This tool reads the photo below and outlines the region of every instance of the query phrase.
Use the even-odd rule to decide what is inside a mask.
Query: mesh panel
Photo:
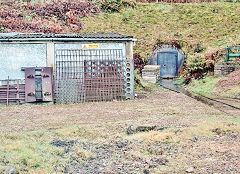
[[[108,101],[116,99],[122,99],[125,97],[124,86],[124,75],[126,63],[126,59],[123,56],[121,49],[87,50],[77,50],[61,49],[56,51],[56,59],[55,66],[56,70],[55,75],[56,101],[58,103],[78,103],[82,102],[103,101]]]

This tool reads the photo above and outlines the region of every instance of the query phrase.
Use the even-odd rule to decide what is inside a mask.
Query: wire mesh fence
[[[83,102],[106,101],[110,101],[116,99],[121,99],[125,98],[125,87],[124,89],[125,79],[126,59],[123,55],[122,49],[103,49],[81,50],[64,49],[56,50],[55,73],[55,97],[57,103],[79,103]]]

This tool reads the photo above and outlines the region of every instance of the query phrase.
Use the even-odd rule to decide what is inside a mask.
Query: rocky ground
[[[13,172],[26,173],[114,173],[225,173],[237,174],[240,170],[240,119],[219,111],[211,107],[179,93],[158,91],[160,92],[149,94],[145,98],[127,101],[122,101],[65,105],[31,106],[19,106],[1,107],[0,118],[1,118],[0,127],[0,173],[9,173]]]
[[[214,91],[216,96],[228,98],[234,99],[238,101],[239,104],[240,96],[240,70],[239,70],[231,73],[222,79],[218,81],[218,82],[215,86],[215,87]]]
[[[112,142],[100,145],[96,144],[85,144],[81,142],[75,142],[67,145],[63,145],[67,153],[72,153],[75,149],[80,147],[93,153],[95,156],[88,159],[83,159],[75,156],[71,156],[71,159],[64,168],[64,173],[146,173],[203,173],[201,174],[210,173],[239,173],[239,161],[240,157],[239,152],[239,146],[240,138],[239,134],[233,133],[229,133],[224,135],[217,135],[211,138],[201,137],[196,137],[192,140],[186,143],[179,143],[179,144],[164,142],[159,142],[151,143],[143,145],[146,142],[140,141],[112,141]],[[146,153],[146,157],[131,153],[139,148],[139,149],[143,154]],[[232,151],[230,147],[235,147],[236,149]],[[235,144],[231,144],[234,140]],[[146,151],[143,151],[144,147]],[[236,153],[232,152],[236,150]]]

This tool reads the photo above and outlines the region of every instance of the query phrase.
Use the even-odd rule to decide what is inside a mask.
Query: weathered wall
[[[47,66],[46,44],[23,44],[3,43],[5,44],[0,44],[0,80],[6,80],[9,75],[10,79],[24,79],[24,72],[20,70],[23,67]]]
[[[126,57],[127,52],[125,43],[41,43],[43,44],[37,43],[1,43],[0,46],[0,80],[7,80],[8,76],[12,79],[24,79],[24,73],[21,69],[21,67],[25,67],[46,66],[54,67],[54,49],[82,49],[86,45],[92,44],[99,45],[99,49],[123,49],[123,57]]]
[[[133,57],[133,42],[129,41],[130,42],[107,42],[95,41],[91,42],[69,43],[70,42],[60,43],[49,42],[41,43],[0,43],[0,80],[7,80],[8,76],[12,79],[25,79],[24,71],[20,71],[22,67],[44,67],[48,66],[54,68],[56,50],[61,49],[122,49],[122,57],[128,60],[132,60],[130,61],[131,66],[125,68],[126,74],[130,73],[130,81],[125,85],[127,85],[126,89],[131,91],[125,91],[130,94],[130,98],[134,98],[134,88],[133,61],[132,63]],[[127,71],[130,67],[130,72]]]
[[[58,49],[84,49],[84,47],[88,47],[88,45],[95,45],[99,47],[97,48],[95,49],[122,49],[123,51],[123,57],[126,57],[126,47],[125,43],[66,43],[68,44],[64,43],[55,43],[55,50]]]
[[[133,59],[133,42],[131,41],[127,42],[126,43],[126,58],[129,59]]]

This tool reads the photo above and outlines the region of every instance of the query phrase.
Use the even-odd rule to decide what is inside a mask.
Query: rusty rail
[[[18,79],[16,84],[10,84],[10,80],[8,76],[7,84],[5,85],[0,86],[0,104],[7,104],[5,105],[13,104],[17,104],[24,103],[25,101],[25,85],[21,84],[19,84],[19,80]]]

